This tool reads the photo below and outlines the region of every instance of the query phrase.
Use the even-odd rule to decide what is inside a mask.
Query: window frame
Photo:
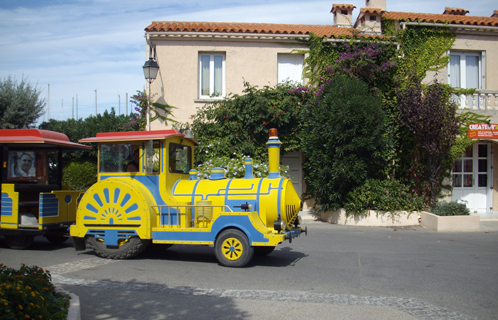
[[[460,80],[459,78],[460,85],[458,88],[472,89],[467,85],[467,68],[466,57],[478,57],[478,65],[477,69],[478,73],[478,85],[476,89],[485,89],[484,74],[484,62],[485,56],[484,52],[480,51],[465,51],[451,50],[447,53],[450,57],[450,60],[448,64],[448,84],[452,85],[451,84],[452,75],[451,70],[451,56],[460,56],[459,71]],[[465,79],[465,86],[462,85]]]
[[[191,146],[179,143],[173,142],[168,142],[168,172],[176,174],[189,174],[189,172],[193,167],[192,157],[193,151]],[[181,162],[177,157],[178,153],[179,154],[178,149],[186,152],[183,157],[185,161]],[[175,166],[178,163],[187,166],[186,170],[181,170]],[[174,159],[174,163],[172,162]]]
[[[221,99],[225,97],[226,93],[226,53],[222,52],[199,52],[198,57],[198,99]],[[202,78],[203,66],[202,57],[204,56],[209,56],[209,95],[202,95]],[[214,57],[222,57],[221,85],[221,93],[215,96],[214,88],[215,78]]]

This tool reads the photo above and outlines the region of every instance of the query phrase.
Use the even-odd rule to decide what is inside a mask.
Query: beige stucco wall
[[[152,39],[156,45],[157,59],[160,68],[158,76],[151,86],[152,94],[156,93],[152,100],[169,104],[178,108],[173,110],[175,120],[183,122],[188,121],[190,116],[196,113],[196,108],[203,106],[204,102],[194,102],[198,98],[198,81],[199,65],[198,61],[199,53],[224,53],[226,61],[226,94],[232,93],[241,94],[244,88],[243,83],[246,81],[261,88],[266,85],[273,86],[277,84],[277,56],[281,53],[290,53],[295,49],[306,49],[305,46],[295,43],[291,45],[284,43],[272,43],[241,41],[183,40],[170,40],[164,41]],[[158,121],[154,121],[151,125],[152,130],[165,129],[164,125]]]

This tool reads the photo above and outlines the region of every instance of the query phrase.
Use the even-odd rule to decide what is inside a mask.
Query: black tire
[[[22,250],[28,248],[33,243],[34,237],[35,236],[15,235],[5,235],[5,240],[8,246],[12,249]]]
[[[59,245],[65,242],[70,238],[68,237],[57,235],[45,235],[45,238],[50,242],[53,244]]]
[[[243,267],[252,260],[254,253],[254,249],[250,245],[247,236],[239,230],[235,229],[228,229],[224,231],[217,237],[215,245],[215,255],[219,263],[224,266],[238,268]]]
[[[137,237],[132,237],[123,242],[117,246],[106,246],[104,242],[94,237],[89,237],[87,240],[89,244],[96,254],[101,257],[111,259],[126,259],[135,257],[139,254],[149,245],[150,241],[143,240]]]
[[[276,247],[274,246],[258,246],[254,247],[254,254],[258,256],[266,256],[272,253]]]

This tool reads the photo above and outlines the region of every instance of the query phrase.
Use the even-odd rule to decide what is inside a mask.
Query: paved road
[[[50,270],[56,283],[80,296],[83,319],[265,319],[310,317],[319,319],[498,319],[498,222],[482,222],[480,232],[466,233],[439,233],[419,227],[391,228],[374,228],[334,225],[306,220],[309,230],[309,237],[301,237],[281,246],[266,258],[256,258],[244,269],[223,268],[217,264],[211,247],[174,246],[167,250],[159,246],[150,248],[136,259],[116,261],[96,258],[90,250],[77,254],[70,245],[53,246],[40,237],[31,250],[17,251],[6,249],[4,241],[0,238],[0,261],[16,268],[21,263],[36,264]]]

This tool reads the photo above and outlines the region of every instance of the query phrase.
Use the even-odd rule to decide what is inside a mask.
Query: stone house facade
[[[435,73],[428,73],[426,83],[437,77],[439,81],[456,87],[477,89],[475,94],[459,97],[460,111],[468,110],[488,116],[491,123],[498,123],[498,11],[490,12],[490,17],[470,16],[468,10],[457,8],[445,8],[442,14],[391,12],[387,10],[386,0],[366,0],[355,22],[352,21],[355,6],[348,4],[332,4],[333,25],[312,25],[253,23],[155,21],[145,28],[146,52],[150,52],[149,47],[154,45],[156,54],[155,58],[160,68],[158,76],[151,86],[153,100],[178,107],[174,114],[178,121],[185,122],[207,101],[224,97],[229,93],[242,93],[244,80],[260,87],[267,85],[273,86],[281,81],[290,80],[305,83],[302,73],[304,54],[291,54],[296,50],[307,48],[296,39],[308,38],[311,33],[325,37],[331,42],[344,41],[340,38],[355,33],[382,35],[382,21],[393,20],[396,28],[409,28],[417,25],[450,28],[456,32],[456,41],[449,52],[451,64]],[[456,162],[452,173],[453,193],[452,200],[465,202],[471,211],[483,217],[498,217],[498,195],[493,186],[498,183],[498,170],[493,170],[498,164],[498,156],[494,157],[494,150],[498,150],[497,142],[489,140],[478,141]],[[298,192],[303,192],[302,153],[296,152],[283,157],[282,163],[290,165]],[[164,125],[159,120],[151,124],[152,129],[163,129]]]

